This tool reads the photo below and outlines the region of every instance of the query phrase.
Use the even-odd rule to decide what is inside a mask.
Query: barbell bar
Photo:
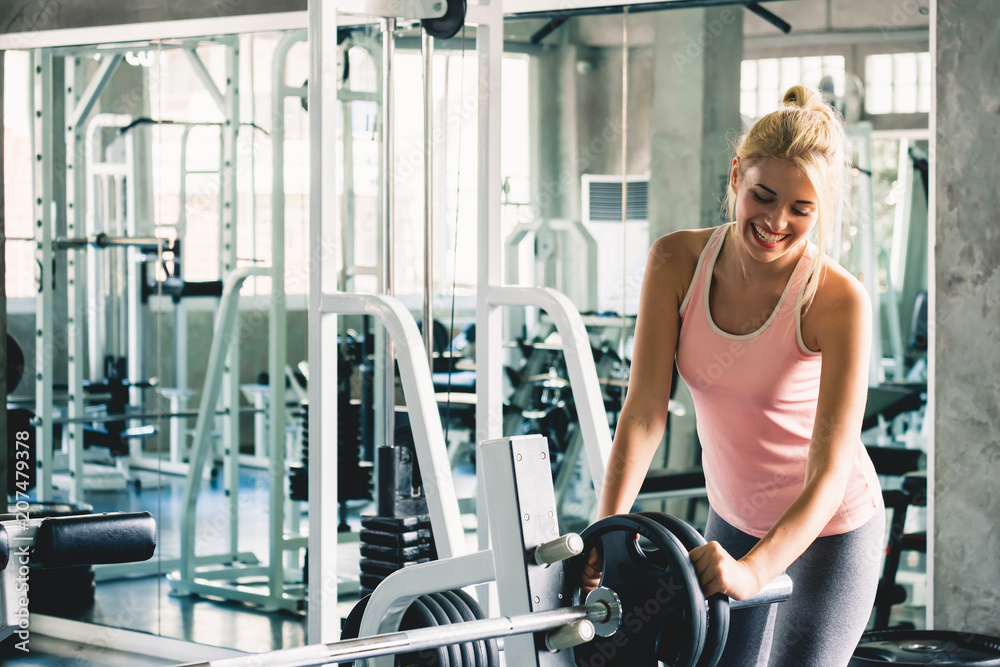
[[[48,420],[51,425],[84,424],[114,422],[137,419],[144,420],[154,420],[174,418],[193,418],[199,415],[199,410],[184,410],[186,411],[153,413],[141,412],[125,412],[121,413],[86,415],[74,417],[58,417]],[[240,414],[253,414],[269,412],[265,409],[252,407],[242,407],[236,411]],[[43,418],[37,415],[30,418],[30,424],[35,427],[42,426],[44,422]],[[227,416],[233,412],[228,409],[215,411],[214,416]]]
[[[621,608],[616,595],[608,589],[599,588],[589,593],[586,604],[558,609],[382,634],[326,644],[321,644],[193,664],[186,667],[313,667],[339,662],[347,662],[382,656],[413,652],[445,646],[513,635],[546,632],[550,633],[547,643],[552,651],[567,648],[574,645],[563,628],[572,627],[582,642],[600,633],[614,633],[613,625],[621,619]]]
[[[601,587],[590,592],[585,604],[552,610],[389,633],[331,643],[279,650],[264,654],[257,654],[190,664],[185,667],[313,667],[338,662],[344,663],[381,656],[408,653],[450,645],[520,634],[548,632],[545,644],[552,651],[566,649],[599,636],[605,637],[613,635],[622,619],[621,602],[612,590]],[[748,600],[730,602],[733,609],[770,604],[787,600],[792,590],[792,581],[784,573],[763,588],[758,595]]]

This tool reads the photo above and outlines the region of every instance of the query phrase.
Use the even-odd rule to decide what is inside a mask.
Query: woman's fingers
[[[699,577],[699,581],[706,596],[722,593],[738,600],[744,600],[756,594],[761,588],[756,576],[744,562],[735,560],[719,543],[714,541],[690,550],[690,557]]]
[[[600,585],[603,567],[603,562],[596,549],[592,549],[584,566],[581,581],[581,590],[584,597],[592,590],[596,588]]]
[[[725,593],[725,588],[723,567],[727,560],[731,558],[718,542],[713,541],[691,550],[690,555],[705,596],[710,596],[720,592]]]

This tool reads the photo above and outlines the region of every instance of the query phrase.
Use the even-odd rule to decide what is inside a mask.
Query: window
[[[870,114],[908,113],[929,112],[931,100],[931,76],[930,53],[904,53],[871,55],[866,58],[866,84],[865,111]]]
[[[741,71],[741,113],[750,118],[757,118],[777,109],[782,95],[788,88],[799,84],[818,90],[824,77],[831,77],[834,89],[839,91],[844,89],[845,69],[845,60],[843,56],[823,56],[774,58],[743,61]]]

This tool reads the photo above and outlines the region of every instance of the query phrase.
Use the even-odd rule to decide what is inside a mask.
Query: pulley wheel
[[[465,23],[467,8],[466,0],[441,0],[447,2],[447,9],[443,16],[436,18],[422,19],[421,23],[424,29],[429,35],[438,39],[448,39],[454,36],[461,30]]]

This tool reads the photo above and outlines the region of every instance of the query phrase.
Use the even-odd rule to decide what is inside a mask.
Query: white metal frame
[[[287,308],[285,301],[284,152],[284,102],[287,97],[302,98],[307,92],[301,87],[287,86],[285,75],[288,50],[306,36],[301,30],[287,33],[277,45],[272,63],[272,261],[270,267],[236,268],[235,215],[236,191],[235,167],[236,161],[235,128],[239,126],[239,106],[234,84],[214,97],[224,102],[228,131],[224,135],[223,158],[228,169],[223,172],[222,216],[224,293],[217,319],[190,459],[184,499],[181,538],[180,569],[168,576],[174,590],[183,594],[209,594],[232,600],[257,604],[267,609],[300,610],[305,592],[301,586],[286,586],[285,552],[305,548],[308,538],[299,534],[297,525],[285,527],[286,517],[298,517],[298,512],[286,512],[286,405],[285,374],[286,370]],[[200,565],[195,552],[196,505],[210,445],[208,431],[221,393],[225,415],[223,437],[226,444],[223,473],[227,489],[238,489],[239,446],[239,419],[238,336],[233,335],[238,309],[240,287],[250,275],[269,275],[272,284],[269,305],[268,371],[270,382],[268,405],[268,499],[268,561],[262,565],[238,552],[239,493],[229,493],[229,562],[221,567]],[[233,44],[227,62],[227,79],[232,82],[238,81],[238,47]],[[241,578],[266,575],[266,593],[241,585]],[[201,76],[207,85],[212,83],[207,71]]]
[[[598,264],[598,245],[593,236],[581,221],[549,218],[539,218],[534,220],[517,224],[505,241],[506,250],[505,277],[508,284],[520,285],[520,247],[527,239],[533,239],[535,243],[532,286],[550,286],[545,284],[551,256],[542,256],[539,247],[561,255],[555,263],[558,271],[556,276],[559,282],[556,286],[568,296],[583,310],[592,310],[597,306],[598,282],[597,272],[592,268]],[[576,257],[574,244],[577,240],[585,251]]]
[[[336,393],[325,388],[336,387],[336,357],[324,353],[324,341],[336,340],[336,314],[366,313],[378,316],[389,329],[389,336],[400,348],[398,359],[420,463],[427,487],[428,505],[440,557],[447,558],[464,553],[450,473],[427,363],[412,315],[390,296],[335,294],[337,273],[332,269],[340,209],[325,194],[336,181],[336,120],[323,106],[337,89],[336,34],[339,4],[310,2],[310,45],[313,52],[309,96],[311,130],[311,266],[309,359],[316,372],[310,385],[310,442],[315,444],[309,458],[315,474],[310,476],[310,643],[328,643],[337,637],[336,621],[328,611],[335,601],[336,562],[335,557],[336,536],[323,531],[324,516],[336,516],[336,460],[331,454],[336,436]],[[503,13],[499,4],[469,4],[466,22],[475,26],[479,71],[478,244],[476,441],[496,439],[502,435],[502,351],[501,308],[533,306],[548,311],[562,337],[590,469],[596,490],[601,488],[611,440],[587,332],[578,311],[566,296],[551,289],[502,286],[501,263],[495,249],[501,247],[500,96],[503,41]],[[479,547],[485,550],[489,544],[483,465],[478,468]]]

